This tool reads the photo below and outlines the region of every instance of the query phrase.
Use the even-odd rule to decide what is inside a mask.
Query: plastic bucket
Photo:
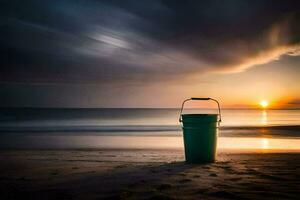
[[[182,122],[183,136],[184,142],[185,156],[187,163],[207,163],[214,162],[216,159],[217,141],[219,124],[221,121],[220,107],[219,104],[216,100],[209,98],[192,98],[185,100],[182,106],[180,117],[180,122]],[[219,114],[182,114],[184,103],[189,100],[212,100],[217,102],[219,110]]]

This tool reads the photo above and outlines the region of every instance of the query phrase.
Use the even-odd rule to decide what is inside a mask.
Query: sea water
[[[182,148],[182,133],[179,121],[179,109],[155,109],[133,108],[96,109],[92,108],[88,109],[28,108],[2,108],[0,114],[0,148],[79,148]],[[248,148],[252,147],[263,148],[285,148],[300,149],[299,141],[300,135],[299,127],[300,123],[300,110],[222,110],[222,121],[220,131],[219,147],[226,148]],[[188,109],[186,113],[215,113],[215,110],[204,110]],[[279,145],[280,143],[276,140],[285,141],[285,145]],[[237,138],[241,142],[235,142]]]

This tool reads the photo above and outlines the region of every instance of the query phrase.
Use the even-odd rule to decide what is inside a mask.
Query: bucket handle
[[[184,108],[184,104],[188,101],[193,100],[211,100],[217,103],[218,107],[219,114],[219,118],[218,122],[219,124],[222,120],[221,119],[221,112],[220,105],[218,101],[212,98],[204,98],[192,97],[183,101],[181,109],[179,118],[179,122],[182,122],[182,113]]]

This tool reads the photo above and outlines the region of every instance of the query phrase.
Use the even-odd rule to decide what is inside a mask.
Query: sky
[[[149,1],[129,0],[109,0],[105,1],[95,0],[31,0],[23,1],[5,0],[0,2],[0,107],[175,107],[179,107],[183,99],[193,96],[212,97],[219,100],[224,108],[256,108],[260,101],[267,100],[271,109],[300,108],[300,1],[288,0],[259,0],[197,1],[153,0]]]

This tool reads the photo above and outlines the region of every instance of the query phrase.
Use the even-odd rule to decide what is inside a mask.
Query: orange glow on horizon
[[[269,102],[265,100],[261,100],[263,101],[259,101],[261,102],[259,103],[261,107],[261,108],[265,109],[269,106]]]

